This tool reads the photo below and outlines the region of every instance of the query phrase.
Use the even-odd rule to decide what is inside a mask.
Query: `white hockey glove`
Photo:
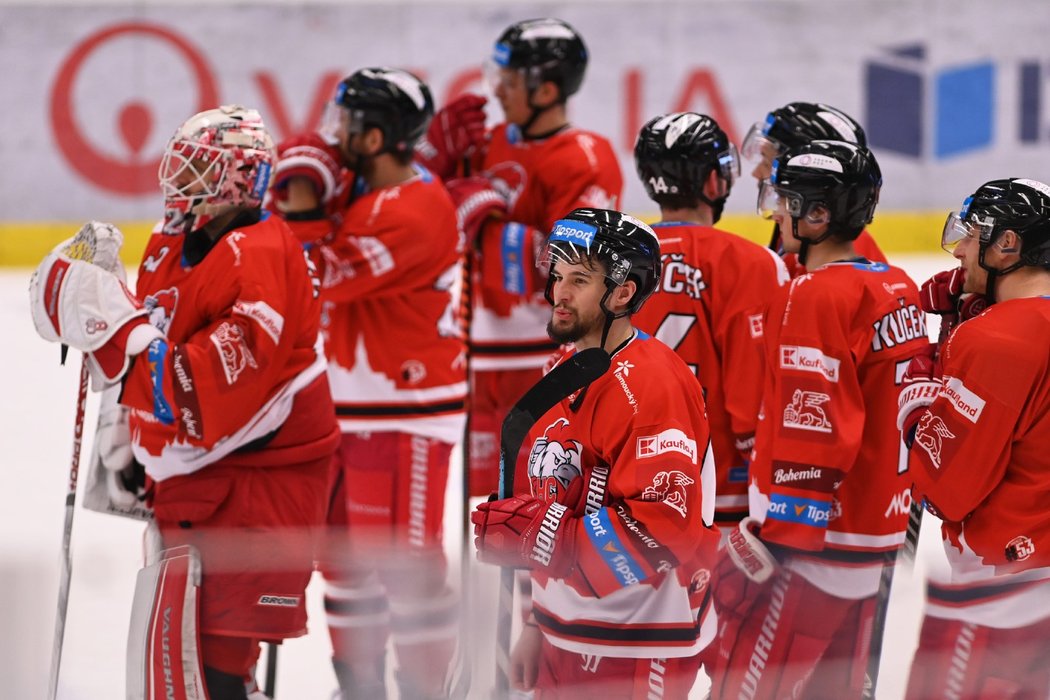
[[[144,520],[152,519],[152,509],[145,504],[146,495],[144,467],[133,458],[128,420],[128,409],[117,402],[121,386],[113,385],[102,392],[99,410],[99,418],[86,480],[84,499],[84,507],[90,510]]]
[[[131,358],[144,350],[153,340],[163,338],[163,334],[148,323],[147,311],[126,288],[116,252],[106,245],[96,250],[94,259],[117,270],[117,274],[97,264],[70,257],[71,252],[68,240],[48,254],[33,274],[30,283],[30,301],[33,320],[37,331],[45,340],[64,343],[88,354],[88,365],[92,378],[92,388],[97,391],[119,380],[127,370]]]
[[[756,519],[749,516],[741,521],[738,528],[730,531],[727,537],[727,551],[735,566],[752,581],[759,584],[765,583],[776,570],[778,564],[776,559],[758,537],[757,532],[761,523]]]

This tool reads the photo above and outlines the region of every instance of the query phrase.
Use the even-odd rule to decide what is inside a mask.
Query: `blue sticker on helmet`
[[[776,119],[772,113],[767,115],[765,124],[762,133],[767,136],[771,130],[776,123]]]
[[[511,48],[509,44],[505,43],[497,43],[494,47],[493,59],[496,64],[505,67],[509,66],[511,52]]]
[[[562,241],[576,245],[582,246],[589,249],[593,242],[594,237],[598,230],[596,226],[573,220],[559,220],[555,222],[549,241]]]
[[[964,201],[963,205],[960,211],[960,219],[965,219],[969,212],[969,208],[973,201],[973,196],[968,196]]]
[[[259,164],[254,182],[252,188],[252,194],[253,198],[260,199],[264,196],[266,189],[270,179],[271,169],[271,163],[264,162]]]

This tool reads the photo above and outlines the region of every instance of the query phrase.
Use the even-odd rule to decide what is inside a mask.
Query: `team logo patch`
[[[928,453],[934,467],[938,469],[941,467],[941,458],[944,441],[957,437],[949,429],[943,419],[925,411],[919,422],[915,434],[915,443]]]
[[[1024,561],[1037,551],[1034,543],[1028,536],[1017,536],[1008,543],[1005,549],[1005,556],[1008,561]]]
[[[783,414],[783,427],[826,433],[832,433],[833,427],[822,406],[830,401],[830,396],[826,393],[796,389],[793,394],[791,402],[785,408]]]
[[[669,429],[653,436],[641,436],[636,439],[636,457],[640,459],[652,457],[669,452],[676,452],[687,456],[695,465],[697,461],[697,450],[696,441],[690,438],[682,431],[678,429]]]
[[[233,385],[237,380],[240,374],[247,368],[257,369],[258,365],[247,345],[244,332],[240,326],[227,322],[223,322],[212,332],[210,339],[220,355],[224,372],[228,385]]]
[[[820,349],[806,346],[780,345],[780,368],[821,374],[824,378],[831,382],[837,383],[840,375],[840,360],[823,353]]]
[[[178,298],[178,288],[170,287],[145,296],[143,303],[148,312],[149,323],[166,335],[167,335],[170,325],[177,308]]]
[[[968,389],[960,379],[945,375],[941,395],[947,398],[956,411],[972,423],[976,424],[982,412],[986,401]]]
[[[643,501],[651,501],[660,502],[676,511],[683,517],[687,517],[687,494],[686,487],[695,483],[694,479],[679,471],[660,471],[654,478],[652,484],[644,489],[641,497]]]
[[[582,443],[572,439],[557,440],[556,435],[570,426],[569,421],[564,418],[559,418],[545,429],[543,435],[534,441],[528,461],[528,475],[538,487],[533,491],[549,500],[556,500],[560,492],[564,491],[574,479],[582,477]]]

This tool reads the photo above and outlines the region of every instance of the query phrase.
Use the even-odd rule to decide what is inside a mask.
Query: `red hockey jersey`
[[[911,475],[916,485],[916,496],[923,493],[945,520],[943,530],[955,580],[972,580],[997,574],[1050,567],[1050,426],[1050,296],[1009,300],[994,304],[981,315],[956,327],[942,351],[943,389],[918,424],[910,456]]]
[[[707,645],[715,636],[716,618],[708,605],[710,577],[719,536],[713,527],[714,470],[702,397],[694,375],[667,346],[638,331],[634,339],[612,357],[612,368],[578,395],[568,397],[539,419],[530,433],[531,448],[527,468],[533,493],[546,501],[556,500],[567,507],[559,523],[575,541],[576,567],[564,580],[538,572],[533,573],[533,611],[539,625],[552,645],[583,654],[634,658],[691,656]]]
[[[465,422],[466,378],[466,345],[462,323],[461,299],[463,246],[452,201],[442,184],[418,165],[419,175],[401,185],[360,194],[343,213],[340,227],[320,240],[307,244],[321,280],[322,325],[329,362],[328,375],[342,431],[402,431],[453,443],[461,439]]]
[[[778,293],[770,308],[766,327],[768,371],[751,470],[751,514],[763,520],[762,539],[792,549],[791,567],[829,593],[851,599],[875,594],[882,559],[879,553],[902,545],[910,503],[910,479],[902,474],[904,450],[896,424],[897,384],[911,358],[928,343],[925,315],[919,307],[916,287],[903,271],[881,263],[837,262],[798,277]],[[843,567],[827,565],[840,561]]]
[[[251,451],[250,463],[310,460],[333,450],[337,434],[324,376],[324,359],[319,332],[319,299],[303,251],[283,221],[265,211],[261,220],[237,226],[213,243],[200,231],[185,235],[162,235],[159,224],[148,242],[135,284],[138,297],[150,311],[150,322],[165,333],[168,344],[156,344],[137,357],[127,377],[121,401],[132,409],[130,419],[134,454],[154,480],[192,473],[251,444],[274,448]],[[309,393],[312,401],[295,401]]]
[[[571,127],[545,139],[523,139],[517,126],[505,124],[493,128],[487,149],[475,165],[475,172],[482,172],[508,201],[508,220],[486,224],[479,236],[479,255],[474,264],[473,308],[471,326],[472,367],[479,370],[541,368],[555,347],[544,331],[551,312],[543,297],[545,279],[536,267],[536,257],[554,222],[577,207],[615,208],[622,195],[623,180],[612,145],[601,136]]]
[[[703,388],[717,473],[716,521],[725,526],[747,515],[747,461],[741,454],[750,452],[756,425],[765,369],[763,322],[767,308],[779,287],[789,280],[785,265],[772,251],[730,233],[707,227],[677,222],[665,222],[652,226],[659,237],[663,271],[657,291],[634,317],[635,325],[670,346],[696,373]]]

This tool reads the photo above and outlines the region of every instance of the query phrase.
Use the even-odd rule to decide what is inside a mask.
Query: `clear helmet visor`
[[[363,133],[365,129],[362,111],[352,110],[336,102],[328,102],[325,108],[318,131],[318,135],[331,145],[336,146],[341,143],[342,139],[346,136]]]
[[[947,217],[942,231],[941,246],[946,252],[952,252],[957,245],[964,240],[976,238],[979,242],[987,242],[991,240],[991,236],[994,229],[994,219],[990,217],[982,217],[974,214],[966,215],[959,212],[950,212]]]
[[[767,135],[768,122],[755,122],[750,128],[741,146],[740,153],[747,161],[758,161],[768,157],[770,161],[783,151],[783,144]]]
[[[622,285],[627,279],[631,269],[631,261],[597,239],[598,228],[583,222],[572,220],[559,220],[555,223],[547,242],[537,259],[537,266],[543,271],[552,271],[555,264],[560,263],[564,265],[581,265],[588,268],[601,270],[602,274],[617,285]],[[605,262],[606,271],[598,263],[599,259]]]
[[[718,160],[721,176],[728,182],[730,186],[738,180],[741,174],[741,162],[740,155],[735,145],[730,143],[728,148],[718,155]]]
[[[757,204],[757,213],[764,218],[771,220],[776,213],[780,212],[796,218],[802,214],[803,198],[799,194],[779,188],[771,183],[768,178],[760,182]]]

